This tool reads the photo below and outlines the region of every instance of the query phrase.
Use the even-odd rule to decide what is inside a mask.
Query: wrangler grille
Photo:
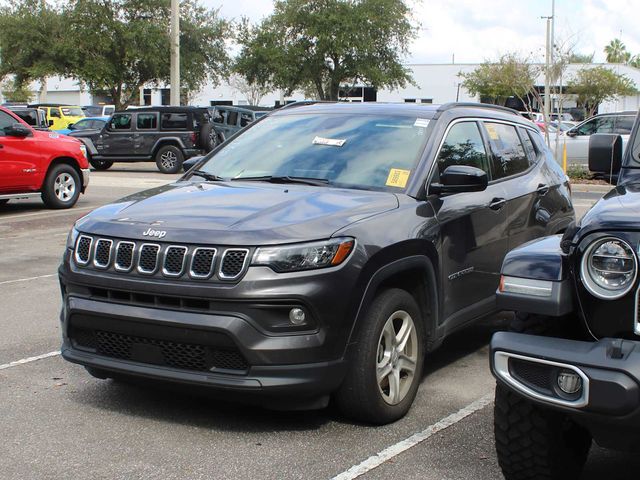
[[[188,278],[202,280],[213,278],[224,281],[237,281],[245,272],[248,264],[250,250],[239,248],[222,248],[181,245],[168,245],[95,237],[83,234],[78,237],[73,257],[77,266],[104,270],[112,270],[118,273],[129,273],[148,276],[155,275],[174,278]],[[217,260],[219,251],[221,259]]]

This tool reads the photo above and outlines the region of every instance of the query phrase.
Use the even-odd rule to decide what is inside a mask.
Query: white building
[[[459,74],[474,71],[480,64],[411,64],[406,66],[411,70],[415,85],[408,85],[404,88],[393,90],[383,89],[376,91],[370,88],[363,89],[363,94],[351,92],[350,101],[376,100],[383,102],[410,102],[438,104],[455,101],[479,101],[479,98],[470,95],[463,86]],[[52,77],[47,80],[47,102],[81,105],[104,103],[107,99],[94,97],[86,90],[81,89],[77,81],[67,78]],[[245,105],[249,103],[242,93],[228,84],[222,84],[217,86],[207,85],[193,97],[193,105],[207,105],[222,104]],[[567,67],[563,80],[564,85],[574,76],[578,69],[604,66],[630,78],[640,90],[640,69],[620,64],[572,64]],[[640,94],[624,97],[612,102],[606,102],[600,105],[599,113],[626,110],[638,110],[640,106]],[[160,87],[141,88],[141,104],[154,105],[169,104],[169,89]],[[276,91],[266,94],[260,101],[261,106],[271,106],[291,101],[304,100],[305,96],[300,91],[285,97],[282,92]],[[39,82],[33,82],[34,100],[40,89]],[[537,80],[537,86],[544,87],[544,75],[540,74]],[[564,108],[572,106],[570,98]]]

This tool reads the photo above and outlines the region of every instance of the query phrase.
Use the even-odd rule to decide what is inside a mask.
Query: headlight
[[[273,247],[262,247],[256,250],[252,261],[252,265],[268,266],[277,272],[288,272],[308,270],[339,265],[349,256],[355,244],[355,239],[342,237],[317,242]]]
[[[66,244],[66,248],[69,249],[74,249],[77,238],[79,234],[78,230],[77,230],[74,225],[69,233],[67,239]]]
[[[85,158],[88,158],[87,153],[87,149],[85,145],[83,144],[80,145],[80,150],[82,154]]]
[[[608,237],[594,241],[586,250],[581,263],[581,276],[583,283],[589,292],[599,298],[607,300],[617,299],[625,295],[633,288],[637,274],[637,260],[633,250],[626,242],[614,237]]]

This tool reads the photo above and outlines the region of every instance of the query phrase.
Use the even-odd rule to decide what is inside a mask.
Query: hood
[[[605,195],[585,214],[580,223],[580,237],[597,230],[640,230],[640,220],[639,216],[640,208],[640,181],[634,181],[620,185],[613,189]]]
[[[58,141],[67,142],[75,144],[79,143],[80,141],[58,132],[47,130],[34,130],[35,137],[39,139],[46,140],[54,139]]]
[[[75,137],[90,137],[99,134],[101,131],[101,129],[83,129],[85,130],[80,130],[74,131],[76,130],[69,131],[68,136]]]
[[[142,235],[150,229],[167,233],[162,238],[162,242],[173,242],[249,246],[298,242],[328,238],[336,231],[354,222],[398,207],[398,199],[391,193],[299,185],[285,185],[243,181],[207,183],[178,182],[138,193],[96,210],[79,221],[76,227],[83,232],[116,237],[153,241],[153,237]]]

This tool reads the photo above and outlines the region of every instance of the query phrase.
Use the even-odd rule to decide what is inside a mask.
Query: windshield
[[[81,117],[85,116],[84,113],[80,107],[61,107],[62,112],[64,116],[76,116]]]
[[[328,180],[332,184],[345,187],[375,189],[404,188],[422,152],[427,136],[428,120],[409,116],[389,116],[334,114],[296,114],[283,116],[266,117],[224,146],[205,164],[201,166],[201,170],[220,177],[238,180],[248,177],[298,177]]]

